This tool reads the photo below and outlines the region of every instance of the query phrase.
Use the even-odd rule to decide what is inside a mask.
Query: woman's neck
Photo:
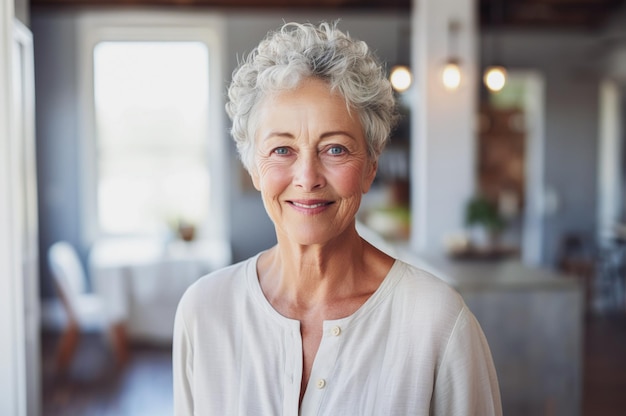
[[[323,245],[301,246],[279,240],[277,245],[262,255],[257,266],[261,286],[266,297],[278,311],[297,319],[299,314],[305,314],[319,309],[334,310],[333,305],[341,304],[352,299],[366,299],[377,289],[393,262],[391,258],[378,250],[365,241],[355,232],[345,236],[339,241]]]

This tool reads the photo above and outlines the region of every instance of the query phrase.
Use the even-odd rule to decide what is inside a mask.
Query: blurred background
[[[340,21],[339,28],[368,43],[387,67],[403,117],[381,159],[374,187],[365,197],[357,219],[360,233],[386,252],[432,271],[458,289],[479,320],[488,339],[499,376],[504,412],[508,415],[620,415],[626,413],[626,146],[626,2],[622,0],[86,0],[2,0],[0,48],[0,415],[167,415],[172,413],[171,339],[175,307],[186,287],[203,274],[251,256],[275,243],[273,226],[235,153],[224,108],[226,87],[237,62],[267,34],[287,21]]]

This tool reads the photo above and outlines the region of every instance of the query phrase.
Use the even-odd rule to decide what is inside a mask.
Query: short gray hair
[[[249,171],[254,165],[254,137],[256,129],[255,106],[271,92],[295,88],[304,78],[315,77],[328,82],[331,89],[338,91],[345,99],[349,108],[354,108],[358,112],[368,146],[369,157],[375,160],[380,155],[397,120],[397,109],[391,86],[382,65],[365,42],[354,39],[337,29],[337,23],[330,24],[325,22],[315,26],[309,23],[301,24],[292,22],[284,24],[278,31],[272,32],[242,61],[234,72],[228,91],[227,112],[232,121],[231,132],[243,163]]]

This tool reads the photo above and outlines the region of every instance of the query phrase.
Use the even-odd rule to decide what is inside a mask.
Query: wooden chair
[[[578,279],[581,283],[584,293],[584,308],[586,312],[590,312],[594,296],[594,278],[596,271],[596,266],[595,251],[590,242],[589,238],[577,233],[568,233],[562,237],[557,256],[557,267],[563,273]]]
[[[104,332],[106,328],[105,314],[101,300],[98,296],[87,292],[85,273],[76,251],[72,245],[64,241],[60,241],[53,244],[48,251],[48,264],[54,279],[56,291],[66,313],[67,324],[59,342],[56,355],[56,364],[59,371],[64,372],[68,370],[73,358],[82,332]],[[113,346],[119,363],[126,361],[126,352],[119,350],[118,345],[125,344],[125,340],[118,339],[121,335],[113,327]]]

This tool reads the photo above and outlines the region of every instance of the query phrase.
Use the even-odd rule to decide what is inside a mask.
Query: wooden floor
[[[622,416],[626,414],[626,315],[622,314],[588,317],[585,334],[583,388],[583,416]]]
[[[42,337],[43,397],[43,416],[141,416],[171,416],[173,412],[171,354],[171,348],[142,345],[133,346],[129,362],[122,370],[116,367],[103,339],[95,335],[83,336],[72,367],[63,377],[57,374],[54,367],[54,350],[58,336],[45,333]]]
[[[52,361],[56,335],[44,335],[42,339],[43,365],[43,416],[145,416],[172,415],[172,385],[171,352],[169,348],[134,345],[130,361],[125,369],[119,370],[114,367],[101,339],[95,336],[83,337],[75,365],[65,377],[55,375]],[[620,416],[626,414],[626,315],[590,317],[586,318],[584,353],[583,396],[583,416]]]

